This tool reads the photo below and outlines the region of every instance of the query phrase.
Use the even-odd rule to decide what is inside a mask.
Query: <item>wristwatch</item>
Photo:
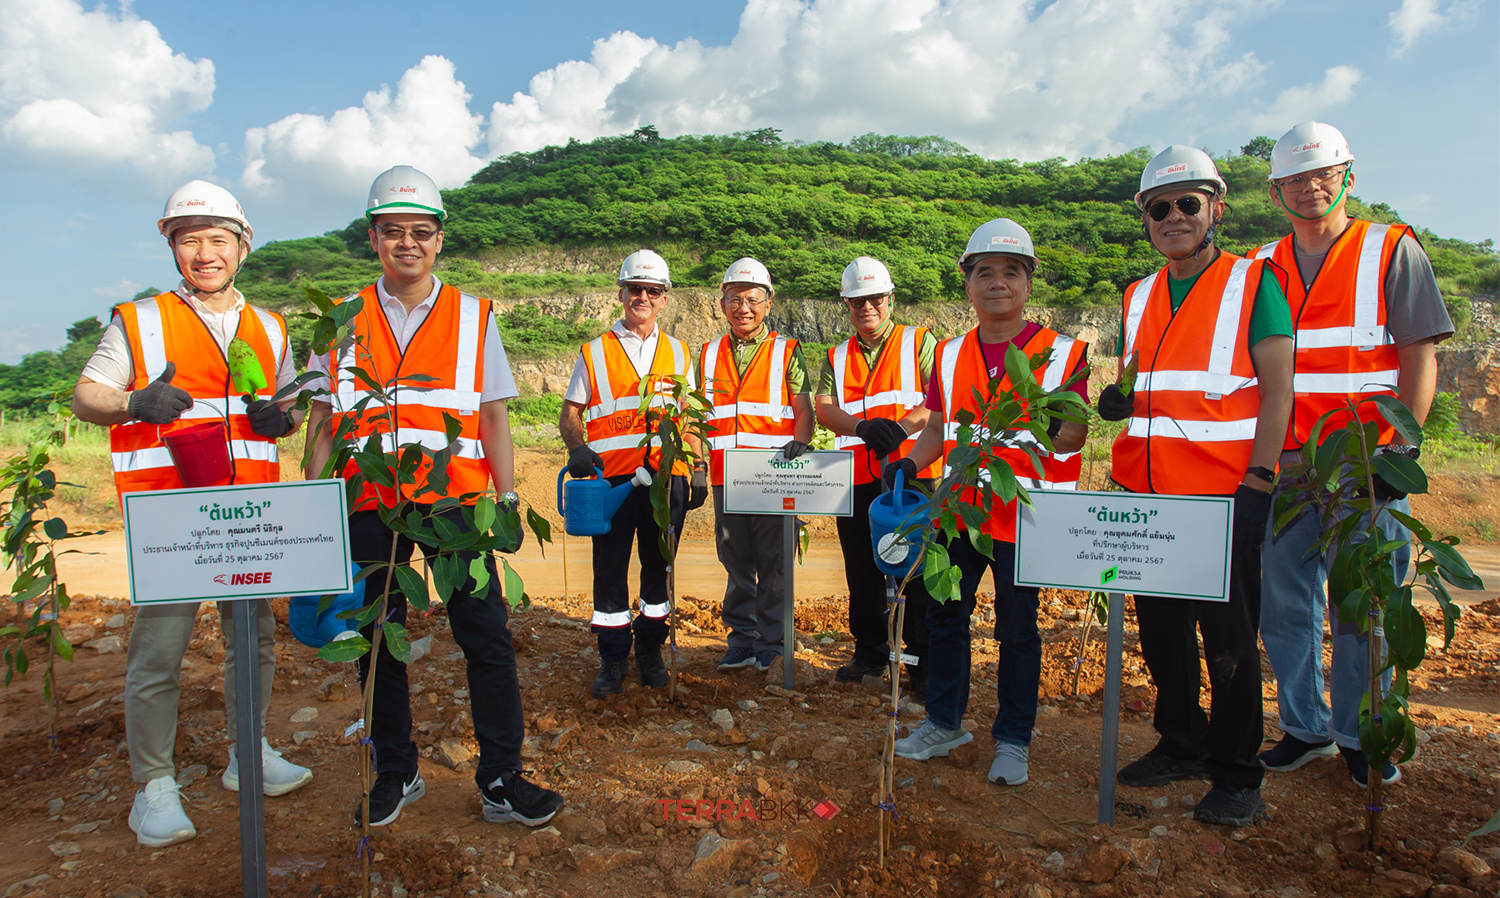
[[[1246,470],[1246,476],[1253,475],[1270,483],[1274,483],[1276,478],[1276,472],[1268,467],[1262,466],[1255,466]]]
[[[1398,454],[1402,455],[1414,461],[1420,457],[1421,451],[1419,446],[1389,444],[1383,447],[1382,446],[1380,451]]]
[[[519,506],[519,495],[514,491],[499,493],[498,504],[507,509],[517,509]]]

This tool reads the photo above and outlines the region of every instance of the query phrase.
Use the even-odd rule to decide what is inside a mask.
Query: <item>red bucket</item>
[[[231,481],[233,473],[226,435],[226,427],[223,421],[213,421],[169,432],[160,436],[185,487],[204,487],[226,484]]]

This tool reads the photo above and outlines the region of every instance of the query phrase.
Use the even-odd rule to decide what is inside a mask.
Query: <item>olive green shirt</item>
[[[920,384],[924,393],[934,364],[937,339],[929,328],[918,345],[918,363]],[[895,322],[888,318],[881,330],[876,336],[874,346],[867,345],[863,340],[855,340],[865,356],[867,366],[873,370],[879,353],[894,329]],[[835,396],[836,379],[831,360],[825,355],[815,396],[831,396],[837,401],[840,397]]]
[[[809,392],[810,380],[802,354],[800,341],[795,348],[787,353],[785,377],[785,382],[790,395],[804,394]],[[771,332],[768,326],[763,323],[759,330],[749,340],[740,340],[731,333],[729,335],[732,349],[739,374],[743,377],[750,363]],[[703,371],[697,370],[699,384],[706,383]],[[695,366],[700,367],[701,354],[693,360]]]

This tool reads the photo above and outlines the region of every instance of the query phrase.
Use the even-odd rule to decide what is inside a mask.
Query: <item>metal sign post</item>
[[[784,459],[780,450],[728,449],[725,453],[724,514],[779,514],[784,517],[783,557],[783,687],[791,690],[794,685],[795,628],[794,623],[794,574],[799,514],[845,516],[853,514],[853,453],[847,450],[811,451],[793,460]]]
[[[235,649],[235,679],[237,700],[236,731],[239,784],[239,810],[242,886],[243,896],[267,897],[266,853],[261,740],[258,630],[256,600],[233,601],[233,637]]]
[[[1098,822],[1113,825],[1119,737],[1124,593],[1227,603],[1233,504],[1228,497],[1167,496],[1112,492],[1030,490],[1033,507],[1018,509],[1015,584],[1109,592],[1098,808]]]

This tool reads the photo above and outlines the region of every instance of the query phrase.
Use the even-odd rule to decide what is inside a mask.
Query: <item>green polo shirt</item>
[[[1249,345],[1253,347],[1262,340],[1272,336],[1292,336],[1294,332],[1287,299],[1284,292],[1269,266],[1264,269],[1254,300],[1249,327]],[[1168,283],[1172,312],[1176,313],[1193,287],[1201,276],[1202,272],[1187,279],[1174,279],[1168,276]],[[1115,343],[1117,356],[1124,353],[1124,330],[1123,325]]]

